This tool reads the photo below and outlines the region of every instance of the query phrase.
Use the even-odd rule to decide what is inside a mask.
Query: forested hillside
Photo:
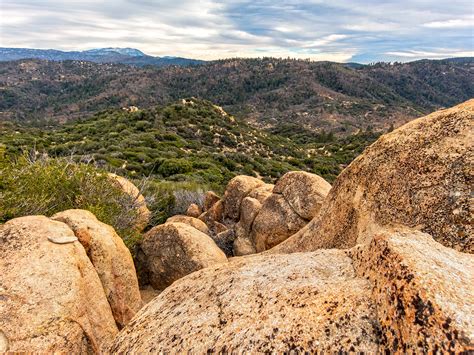
[[[153,176],[167,181],[184,181],[221,186],[234,176],[240,174],[262,177],[270,182],[290,170],[302,170],[311,171],[333,180],[344,166],[359,154],[378,134],[366,132],[339,140],[330,134],[315,134],[309,131],[300,130],[294,135],[284,131],[274,133],[259,130],[228,114],[219,107],[207,101],[191,98],[168,105],[140,111],[135,108],[111,110],[100,112],[89,118],[57,126],[37,128],[20,126],[10,122],[0,123],[0,141],[7,156],[16,156],[26,153],[43,154],[72,157],[76,160],[90,162],[131,177]]]
[[[140,68],[124,65],[72,61],[56,62],[29,60],[0,63],[0,119],[20,121],[65,121],[90,115],[99,110],[124,107],[133,105],[143,109],[159,104],[166,104],[182,98],[192,96],[212,101],[230,113],[258,126],[280,129],[282,123],[302,127],[307,130],[332,132],[338,135],[346,135],[363,130],[371,129],[383,131],[441,107],[450,106],[474,96],[474,75],[472,58],[438,61],[426,60],[409,63],[381,64],[357,66],[326,62],[264,58],[260,59],[233,59],[217,61],[195,67]]]

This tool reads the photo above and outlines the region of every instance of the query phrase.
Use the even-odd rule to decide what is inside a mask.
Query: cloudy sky
[[[422,58],[441,58],[459,56],[474,56],[474,0],[433,1],[423,0],[402,0],[394,1],[372,0],[231,0],[227,1],[205,0],[0,0],[1,11],[0,46],[7,47],[49,48],[65,50],[79,50],[103,47],[133,47],[155,56],[170,55],[206,59],[237,57],[258,57],[265,56],[309,58],[315,60],[321,60],[369,62],[381,60],[390,61],[396,60],[407,61]]]

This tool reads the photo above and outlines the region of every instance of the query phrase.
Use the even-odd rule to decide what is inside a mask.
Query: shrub
[[[114,227],[119,235],[123,238],[128,247],[132,249],[137,238],[137,234],[133,227],[136,222],[137,214],[134,199],[112,183],[106,173],[90,165],[80,164],[64,159],[43,158],[35,160],[22,156],[15,160],[8,160],[0,155],[0,224],[12,218],[29,215],[43,215],[50,216],[58,212],[70,209],[82,209],[91,211],[101,221]]]
[[[180,174],[184,174],[191,171],[192,169],[192,164],[188,161],[184,159],[167,159],[160,165],[157,172],[160,174],[164,177],[168,177],[172,175]]]

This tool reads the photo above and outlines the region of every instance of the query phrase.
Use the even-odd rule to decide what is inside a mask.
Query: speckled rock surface
[[[12,352],[37,352],[50,353],[57,352],[78,354],[104,351],[118,331],[100,280],[82,245],[78,241],[67,244],[55,244],[48,241],[48,236],[59,236],[74,237],[74,233],[66,224],[51,220],[43,216],[29,216],[13,219],[0,226],[0,329],[4,336],[3,343],[8,343],[8,350]]]
[[[221,232],[211,237],[219,248],[229,257],[233,256],[233,245],[235,238],[235,233],[233,229],[228,229],[226,230]]]
[[[193,203],[188,208],[186,212],[186,215],[191,217],[198,218],[202,213],[202,209],[198,205]]]
[[[84,210],[72,209],[55,214],[51,219],[66,223],[73,231],[85,249],[100,279],[115,320],[119,327],[123,327],[135,314],[142,306],[138,283],[134,265],[130,252],[122,240],[115,231],[114,228],[99,221],[91,212]]]
[[[242,175],[243,176],[237,176],[230,180],[228,184],[223,198],[224,206],[224,213],[225,217],[229,218],[235,221],[239,220],[240,210],[240,206],[243,199],[253,190],[266,184],[264,182],[256,178]]]
[[[253,198],[257,200],[262,204],[270,195],[271,197],[274,188],[274,184],[264,184],[252,190],[248,195],[248,197]]]
[[[261,252],[271,248],[279,244],[298,231],[309,222],[301,218],[292,208],[283,196],[279,194],[273,194],[266,199],[262,206],[253,223],[252,228],[251,235],[256,247],[257,252]]]
[[[256,253],[256,249],[254,244],[253,242],[250,238],[236,237],[236,238],[233,243],[233,255],[236,256],[243,256],[247,255],[254,254]]]
[[[110,352],[153,353],[163,352],[184,353],[229,352],[233,351],[254,353],[271,352],[280,353],[291,350],[324,351],[361,351],[373,353],[377,350],[377,323],[374,316],[375,310],[370,298],[370,283],[356,276],[350,260],[343,251],[327,250],[311,253],[284,255],[256,256],[234,259],[227,264],[202,270],[179,280],[143,308],[130,324],[118,335]]]
[[[201,220],[200,219],[188,216],[180,215],[176,215],[167,219],[166,223],[178,222],[183,223],[189,225],[206,234],[209,235],[210,233],[209,229],[205,223]]]
[[[135,227],[138,231],[142,231],[146,227],[150,221],[151,216],[151,212],[148,210],[144,196],[141,194],[139,190],[132,182],[125,178],[112,173],[108,173],[111,180],[134,200],[134,204],[133,207],[137,210],[138,214],[137,221],[136,219]]]
[[[325,205],[321,213],[304,228],[270,252],[280,253],[315,250],[321,248],[345,248],[353,246],[357,243],[368,243],[375,232],[379,230],[379,226],[402,225],[418,229],[429,234],[443,245],[463,252],[474,253],[474,214],[471,193],[474,170],[474,99],[446,110],[439,111],[411,122],[380,138],[355,160],[339,175],[325,201]]]
[[[432,237],[419,231],[400,230],[384,232],[376,235],[369,246],[357,247],[348,253],[353,255],[355,267],[359,276],[368,278],[373,284],[372,296],[377,306],[382,347],[393,352],[412,353],[455,352],[474,351],[474,256],[445,247],[434,241]]]
[[[275,185],[272,193],[278,193],[282,195],[298,215],[303,218],[309,220],[315,217],[319,212],[323,201],[331,189],[331,185],[321,177],[317,175],[302,171],[293,171],[287,173],[280,178]]]
[[[226,263],[227,259],[224,253],[209,236],[186,224],[177,222],[173,222],[160,225],[153,228],[143,236],[143,239],[140,245],[140,252],[139,261],[146,264],[145,268],[148,272],[148,282],[156,289],[164,289],[175,281],[195,271],[220,263]]]
[[[204,197],[203,211],[208,211],[213,205],[219,201],[220,201],[220,198],[215,192],[211,191],[207,191]]]
[[[238,256],[252,254],[256,253],[255,244],[251,235],[251,231],[253,223],[262,206],[262,204],[256,199],[251,197],[247,197],[243,199],[241,205],[241,209],[240,218],[239,222],[235,224],[234,228],[236,237],[234,243],[233,252],[234,250],[234,255]]]

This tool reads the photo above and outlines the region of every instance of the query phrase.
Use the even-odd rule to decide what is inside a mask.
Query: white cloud
[[[318,0],[99,0],[0,0],[1,13],[0,46],[12,47],[53,48],[67,50],[81,50],[96,47],[134,47],[152,55],[172,55],[208,59],[241,56],[249,57],[272,56],[309,58],[316,60],[348,61],[355,59],[365,61],[390,56],[409,59],[421,56],[450,56],[454,53],[472,53],[472,28],[469,24],[472,20],[472,0],[459,0],[449,3],[435,3],[429,0],[334,0],[330,2]],[[444,46],[446,51],[432,50]]]
[[[452,19],[441,21],[434,21],[423,24],[424,27],[431,28],[439,29],[458,28],[474,28],[474,16],[471,16],[473,17],[462,19]]]

